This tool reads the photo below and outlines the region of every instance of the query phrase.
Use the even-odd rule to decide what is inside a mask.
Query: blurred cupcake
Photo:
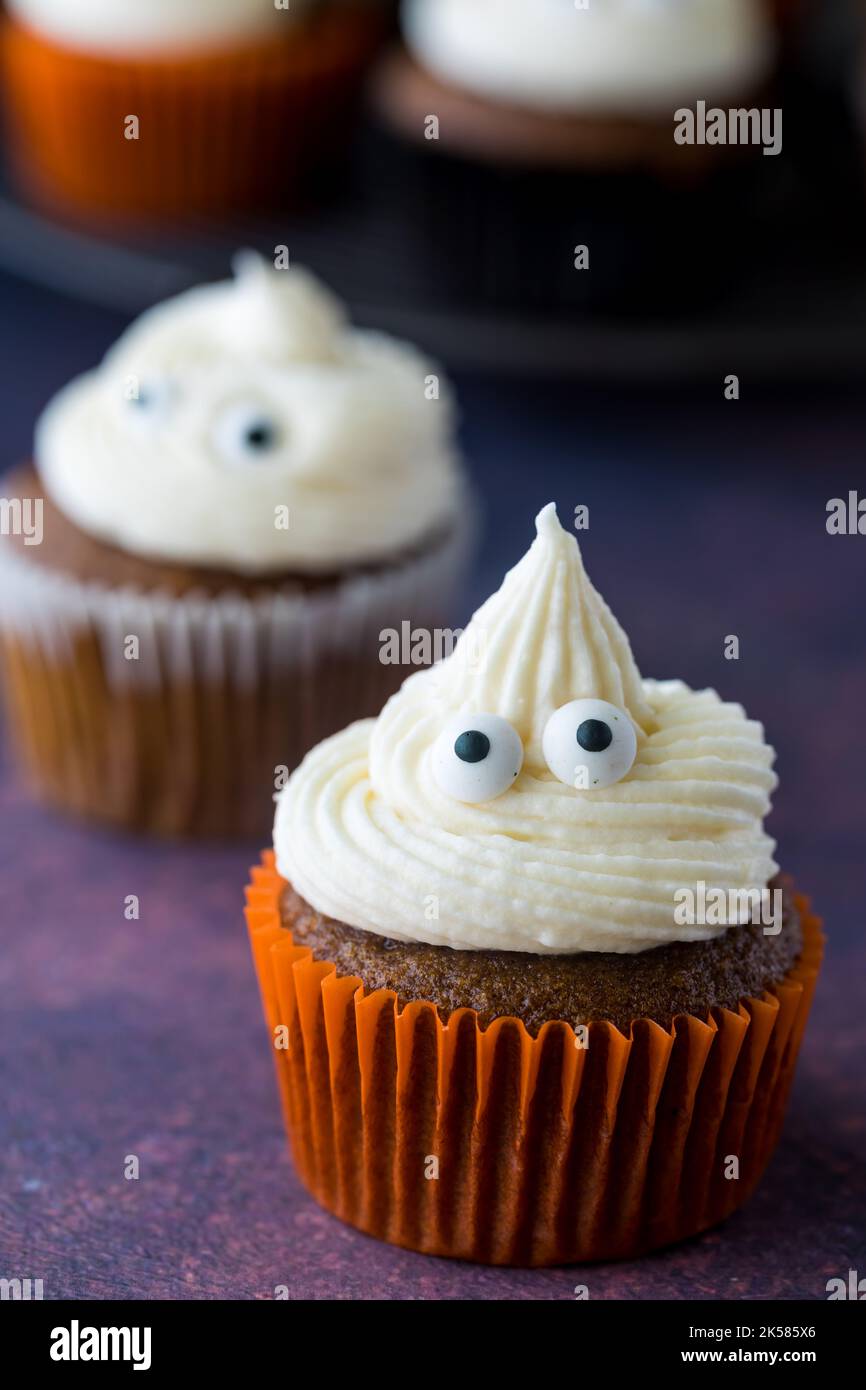
[[[821,926],[777,869],[763,822],[776,780],[761,726],[711,691],[641,678],[624,633],[585,575],[575,539],[562,531],[552,505],[539,515],[534,546],[472,620],[449,659],[408,679],[375,721],[358,722],[311,751],[279,797],[273,843],[247,892],[250,935],[295,1158],[303,1182],[325,1207],[369,1233],[425,1252],[499,1263],[532,1265],[631,1256],[702,1230],[730,1214],[753,1190],[774,1147],[821,956]]]
[[[454,293],[507,302],[662,304],[669,309],[675,292],[691,289],[711,267],[720,207],[704,201],[707,172],[731,160],[729,147],[676,141],[674,112],[703,100],[708,105],[748,102],[761,91],[774,67],[773,23],[762,0],[594,0],[587,6],[550,0],[403,0],[402,19],[405,48],[384,62],[376,89],[376,102],[387,123],[405,142],[407,177],[414,175],[413,199],[425,198],[425,224],[456,277]],[[691,275],[691,231],[701,237]]]
[[[380,661],[381,633],[407,622],[440,626],[461,577],[471,528],[453,444],[453,412],[448,388],[413,347],[348,325],[332,295],[302,270],[276,271],[248,253],[235,281],[196,288],[145,313],[122,337],[99,368],[75,380],[50,403],[37,425],[35,463],[5,476],[9,503],[41,523],[0,538],[0,647],[14,741],[36,786],[52,804],[116,823],[168,833],[255,834],[271,823],[274,786],[310,746],[355,716],[375,712],[400,682],[401,667]]]
[[[320,173],[347,142],[359,81],[383,31],[379,0],[156,0],[123,4],[106,0],[9,0],[3,34],[10,147],[18,177],[35,199],[87,214],[181,215],[260,205],[305,194],[312,173]]]

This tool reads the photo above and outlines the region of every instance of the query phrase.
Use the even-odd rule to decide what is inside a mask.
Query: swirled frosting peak
[[[276,274],[256,252],[239,251],[233,261],[236,293],[227,296],[221,312],[214,316],[213,326],[217,341],[227,353],[237,352],[239,344],[255,344],[257,353],[276,365],[298,362],[332,364],[340,362],[348,322],[343,306],[334,294],[303,269]]]
[[[456,947],[562,953],[592,950],[630,953],[673,941],[711,938],[748,912],[722,923],[682,922],[676,896],[682,889],[762,890],[775,871],[774,844],[762,827],[776,780],[761,726],[710,690],[694,692],[681,682],[642,680],[623,631],[586,576],[575,538],[563,530],[551,505],[538,515],[536,540],[496,594],[478,610],[449,658],[408,678],[375,721],[360,721],[312,750],[281,794],[274,826],[278,869],[316,909],[346,923],[390,937]]]
[[[577,540],[560,526],[553,502],[536,517],[536,538],[530,549],[506,577],[502,587],[481,606],[462,635],[452,656],[424,676],[423,688],[436,685],[438,702],[452,709],[473,709],[500,714],[514,726],[524,743],[526,764],[543,768],[542,735],[549,718],[560,705],[580,697],[598,697],[626,710],[642,734],[651,729],[654,717],[626,636],[605,602],[587,578]]]
[[[71,520],[95,537],[151,558],[249,573],[328,571],[394,557],[450,523],[462,501],[453,437],[454,415],[448,382],[412,346],[350,325],[338,299],[303,268],[276,269],[251,252],[238,256],[234,280],[194,288],[144,313],[120,338],[99,368],[71,382],[48,406],[36,428],[36,463],[46,489]]]

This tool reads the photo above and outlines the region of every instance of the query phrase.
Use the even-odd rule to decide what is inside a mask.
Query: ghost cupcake
[[[733,167],[757,162],[729,147],[674,140],[675,112],[696,104],[748,105],[763,91],[774,69],[776,41],[768,6],[761,0],[599,0],[583,5],[557,0],[403,0],[403,47],[384,62],[374,94],[385,125],[397,135],[413,202],[425,204],[424,224],[456,294],[502,303],[640,305],[644,301],[669,308],[678,292],[690,301],[715,269],[716,228],[723,239],[726,184]],[[689,275],[692,237],[700,246],[700,274]]]
[[[762,727],[711,691],[641,677],[622,629],[586,576],[577,545],[548,506],[538,517],[535,544],[472,620],[450,658],[408,679],[375,720],[357,722],[311,751],[279,797],[273,843],[248,890],[248,924],[296,1164],[306,1185],[322,1204],[370,1234],[429,1253],[526,1265],[629,1256],[705,1229],[739,1206],[755,1186],[774,1146],[820,959],[821,927],[775,863],[775,845],[762,826],[776,780]]]
[[[37,425],[34,463],[7,475],[7,493],[25,516],[39,518],[39,534],[11,533],[0,540],[0,643],[14,741],[35,784],[51,803],[117,823],[169,833],[253,834],[271,821],[274,789],[307,748],[354,716],[376,712],[406,671],[381,659],[382,633],[410,622],[429,628],[443,624],[466,558],[471,522],[453,441],[453,409],[447,381],[410,345],[350,326],[336,298],[303,269],[277,270],[247,254],[233,281],[196,288],[147,312],[124,334],[97,369],[73,381],[49,404]]]
[[[353,108],[363,73],[382,35],[381,0],[150,0],[128,3],[106,0],[10,0],[1,26],[9,147],[18,179],[35,199],[90,218],[119,215],[174,216],[262,205],[309,195],[311,176],[331,165],[351,133]]]

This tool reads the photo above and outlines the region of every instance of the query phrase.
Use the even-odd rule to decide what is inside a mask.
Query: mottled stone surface
[[[714,685],[762,719],[779,751],[780,788],[771,825],[781,844],[780,859],[826,918],[830,945],[780,1147],[758,1195],[724,1227],[688,1244],[630,1264],[535,1272],[483,1269],[401,1252],[361,1236],[322,1212],[301,1190],[286,1155],[273,1078],[240,912],[244,881],[257,847],[179,846],[142,842],[71,824],[33,807],[7,766],[0,782],[0,1276],[42,1278],[46,1297],[267,1298],[282,1284],[293,1298],[446,1299],[563,1299],[585,1282],[593,1298],[822,1298],[827,1278],[866,1268],[863,1162],[866,1145],[863,887],[866,673],[863,605],[866,539],[825,534],[825,500],[861,483],[866,415],[853,400],[810,401],[801,393],[725,404],[717,381],[690,395],[462,382],[466,443],[489,510],[485,548],[466,610],[526,548],[535,510],[553,496],[565,518],[579,502],[590,504],[587,567],[630,635],[644,672]],[[0,380],[18,382],[7,428],[14,451],[24,450],[33,410],[66,376],[93,359],[117,331],[113,320],[23,291],[0,337]],[[740,635],[740,661],[723,660],[723,638]],[[134,1153],[141,1163],[139,1181],[124,1180],[124,1159]],[[124,899],[140,897],[140,922],[124,920]]]

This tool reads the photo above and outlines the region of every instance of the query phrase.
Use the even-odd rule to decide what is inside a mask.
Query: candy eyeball
[[[432,749],[432,772],[439,789],[449,797],[466,803],[479,803],[495,799],[511,786],[521,771],[523,760],[523,745],[515,729],[504,719],[494,714],[476,713],[461,713],[450,718],[441,731]]]
[[[578,790],[592,790],[611,786],[624,778],[633,765],[637,751],[637,738],[631,719],[624,711],[606,701],[589,698],[575,700],[561,707],[550,716],[543,733],[542,748],[548,768],[561,782]]]
[[[168,377],[153,376],[143,378],[131,377],[125,382],[123,399],[128,420],[138,429],[147,430],[155,428],[166,421],[177,396],[176,384]]]
[[[212,442],[219,459],[235,467],[269,461],[284,443],[284,431],[268,408],[258,403],[235,403],[222,409],[216,416],[212,431]]]

